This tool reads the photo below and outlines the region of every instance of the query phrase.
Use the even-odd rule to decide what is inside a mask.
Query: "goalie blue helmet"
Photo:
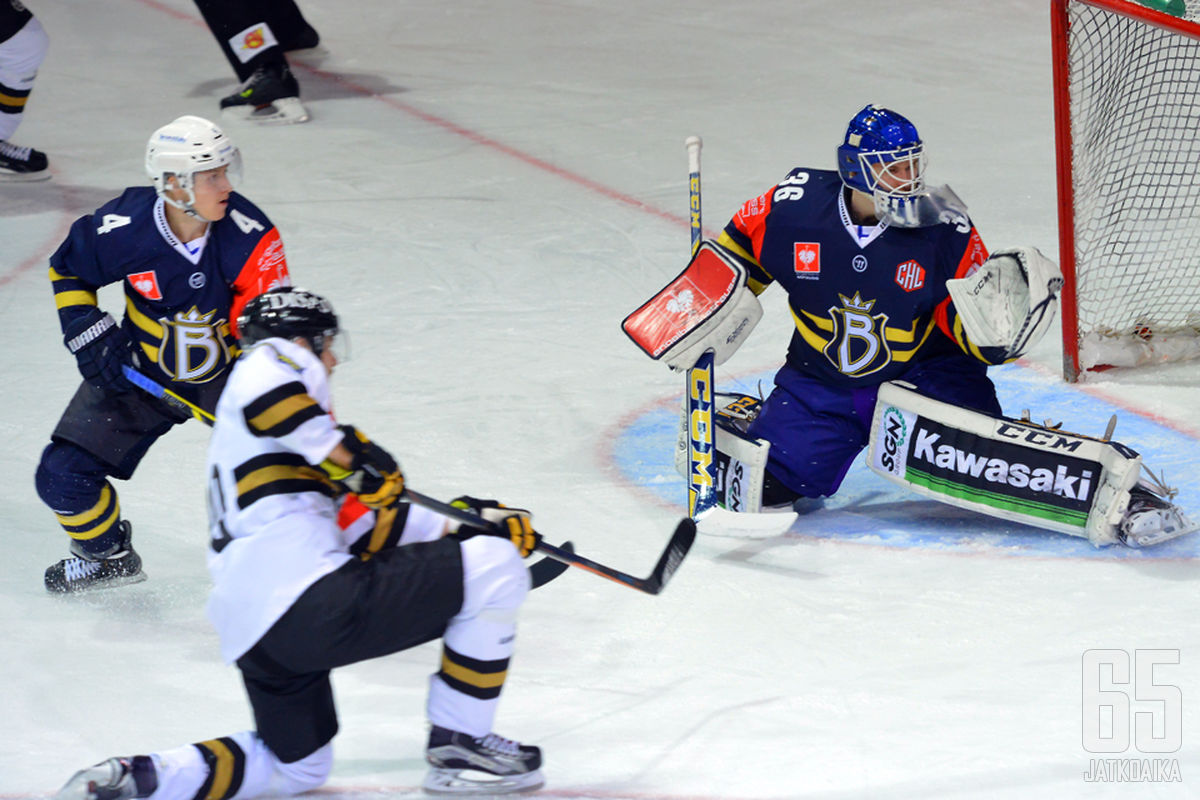
[[[839,175],[847,187],[864,193],[885,197],[906,197],[921,193],[924,188],[923,174],[925,165],[923,144],[915,126],[905,117],[893,111],[868,104],[849,123],[843,144],[838,148],[837,157]]]

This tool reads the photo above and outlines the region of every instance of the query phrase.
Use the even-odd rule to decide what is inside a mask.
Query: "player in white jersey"
[[[440,670],[430,678],[427,712],[432,728],[425,756],[432,765],[424,786],[433,792],[466,794],[532,790],[542,785],[540,749],[493,735],[492,724],[513,647],[517,612],[531,585],[522,561],[540,542],[526,511],[468,497],[455,502],[498,526],[486,529],[455,525],[440,514],[399,502],[404,478],[394,458],[351,426],[338,424],[331,414],[329,376],[337,362],[338,321],[326,299],[288,287],[270,290],[249,303],[238,323],[247,350],[236,363],[218,403],[208,461],[211,546],[208,561],[214,584],[207,611],[219,635],[223,658],[239,667],[255,715],[255,730],[139,756],[111,758],[76,774],[59,793],[58,800],[193,800],[242,800],[264,794],[295,794],[323,785],[332,765],[332,739],[338,728],[329,675],[332,669],[442,638]],[[338,526],[339,497],[349,490],[376,512],[374,527]],[[487,773],[485,782],[472,777],[472,770]]]

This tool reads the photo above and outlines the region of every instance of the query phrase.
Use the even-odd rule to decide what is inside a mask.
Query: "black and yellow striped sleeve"
[[[245,406],[243,414],[249,430],[254,436],[276,438],[287,435],[309,420],[326,414],[300,381],[291,381],[268,391]]]
[[[717,242],[736,258],[747,271],[747,285],[755,295],[760,295],[775,280],[761,265],[758,258],[754,256],[751,244],[741,232],[731,223],[718,237]]]
[[[238,508],[244,509],[260,499],[274,495],[316,492],[332,498],[338,496],[341,491],[321,469],[311,466],[298,454],[286,452],[275,452],[260,455],[245,461],[234,469],[234,478],[236,483]]]

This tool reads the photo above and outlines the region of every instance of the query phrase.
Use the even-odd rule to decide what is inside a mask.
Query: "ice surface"
[[[680,271],[688,250],[685,137],[704,137],[704,217],[710,231],[797,164],[830,167],[847,118],[869,101],[897,108],[915,120],[929,146],[932,179],[963,196],[989,247],[1026,244],[1057,252],[1048,2],[1043,0],[964,2],[517,0],[301,2],[326,49],[295,61],[313,122],[283,129],[226,125],[246,156],[245,191],[281,228],[296,283],[330,296],[352,334],[354,357],[336,375],[337,412],[398,454],[414,489],[442,498],[469,492],[528,506],[551,541],[574,540],[581,554],[640,575],[648,573],[682,511],[683,489],[671,471],[672,411],[681,380],[646,358],[620,333],[619,320]],[[1181,546],[1172,558],[1097,557],[1087,544],[1053,535],[993,528],[966,514],[898,493],[857,467],[837,501],[791,530],[709,528],[663,595],[651,598],[577,571],[532,594],[496,730],[544,746],[550,798],[1017,798],[1180,797],[1200,794],[1196,546]],[[111,592],[63,599],[42,591],[42,569],[65,554],[64,538],[33,490],[33,469],[78,376],[60,341],[45,264],[70,222],[141,179],[141,154],[149,131],[184,112],[212,116],[234,81],[213,40],[187,0],[31,2],[53,40],[16,141],[47,151],[55,176],[49,183],[0,187],[0,309],[11,339],[0,358],[9,479],[0,488],[9,545],[0,572],[1,800],[47,796],[76,769],[111,755],[138,753],[226,734],[252,724],[236,670],[222,665],[202,608],[207,589],[202,470],[206,428],[192,423],[167,435],[120,494],[150,581]],[[1105,375],[1078,389],[1058,381],[1059,346],[1045,341],[1024,364],[998,373],[1004,405],[1098,434],[1116,409],[1125,433],[1200,512],[1194,454],[1200,423],[1195,365]],[[1082,734],[1084,650],[1178,649],[1182,664],[1158,666],[1154,680],[1182,689],[1184,730],[1179,783],[1087,783]],[[415,796],[422,776],[424,686],[439,653],[433,644],[335,674],[341,724],[329,792],[345,798]],[[791,323],[781,295],[770,291],[760,329],[717,376],[723,386],[767,380],[784,353]],[[1137,700],[1129,710],[1162,714],[1163,705]],[[106,289],[100,302],[118,312],[120,294]]]

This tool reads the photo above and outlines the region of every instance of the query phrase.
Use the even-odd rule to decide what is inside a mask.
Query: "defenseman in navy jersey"
[[[47,568],[44,582],[49,591],[66,592],[145,580],[140,559],[131,546],[131,524],[122,518],[117,493],[110,479],[128,480],[153,442],[184,418],[127,382],[122,369],[130,364],[202,408],[212,411],[238,349],[232,322],[248,301],[273,286],[290,284],[281,236],[264,213],[232,189],[242,173],[240,152],[218,127],[199,117],[184,116],[157,130],[148,141],[145,166],[154,187],[132,187],[93,213],[79,218],[50,260],[50,278],[65,343],[84,379],[55,428],[36,471],[36,489],[70,538],[71,556]],[[124,284],[125,312],[122,324],[98,307],[97,289],[116,282]]]
[[[1003,348],[976,347],[965,332],[947,290],[946,279],[962,278],[984,263],[989,252],[960,204],[946,202],[932,211],[915,203],[931,198],[923,184],[924,146],[913,123],[897,113],[868,105],[853,118],[838,153],[838,171],[794,168],[780,183],[743,205],[717,240],[747,269],[749,289],[760,295],[771,282],[785,289],[795,325],[785,364],[775,376],[776,386],[746,433],[770,442],[762,504],[777,505],[795,500],[800,511],[837,491],[850,464],[867,443],[876,392],[882,381],[905,380],[929,397],[990,414],[1001,412],[986,366],[1007,360]]]

